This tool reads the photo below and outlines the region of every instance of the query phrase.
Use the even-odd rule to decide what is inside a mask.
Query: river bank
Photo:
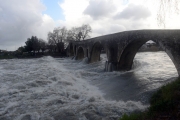
[[[5,59],[25,59],[40,58],[46,56],[50,56],[54,58],[59,58],[66,57],[66,54],[56,53],[37,53],[35,54],[29,53],[25,54],[20,54],[22,55],[16,54],[8,54],[0,55],[0,60]]]
[[[150,99],[150,106],[147,110],[143,112],[130,114],[131,115],[124,114],[120,120],[179,120],[180,118],[180,78],[177,78],[176,80],[163,86],[156,92],[153,95]]]

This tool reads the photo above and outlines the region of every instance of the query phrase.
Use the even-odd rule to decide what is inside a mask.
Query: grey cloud
[[[90,15],[93,19],[97,19],[101,17],[105,17],[109,15],[111,13],[116,10],[116,8],[114,4],[113,4],[111,0],[90,0],[89,5],[86,9],[85,8],[84,14]]]
[[[107,25],[102,26],[99,28],[93,29],[94,33],[95,33],[99,36],[103,35],[110,34],[123,31],[127,29],[122,25],[116,24],[108,24],[110,25],[105,26]]]
[[[0,0],[0,49],[14,50],[16,49],[25,43],[26,40],[33,35],[37,35],[39,37],[38,35],[47,31],[47,28],[46,30],[42,28],[40,32],[40,30],[37,30],[37,28],[41,28],[43,23],[45,22],[43,19],[42,11],[45,10],[45,6],[37,0],[25,1],[27,0],[8,0],[2,1]]]
[[[135,20],[144,19],[149,18],[147,17],[151,16],[151,12],[145,7],[140,5],[135,5],[131,4],[121,12],[117,14],[114,18],[117,19],[131,19]]]

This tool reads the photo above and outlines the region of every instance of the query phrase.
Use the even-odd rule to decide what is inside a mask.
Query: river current
[[[178,75],[174,65],[165,52],[145,52],[143,53],[138,53],[134,59],[133,70],[126,72],[104,72],[106,57],[105,53],[101,55],[101,61],[90,64],[86,64],[86,59],[79,61],[73,60],[70,58],[53,58],[49,56],[35,59],[22,59],[0,60],[0,120],[102,120],[116,120],[125,113],[130,113],[134,111],[143,111],[149,106],[149,98],[157,89],[171,81]]]

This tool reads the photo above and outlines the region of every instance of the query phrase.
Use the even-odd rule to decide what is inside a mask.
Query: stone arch
[[[82,47],[78,47],[76,58],[76,60],[80,60],[84,58],[84,51]]]
[[[98,42],[94,43],[94,44],[91,51],[90,56],[90,63],[100,61],[100,57],[101,51],[103,47],[101,43],[99,42]]]
[[[129,43],[123,50],[121,54],[120,58],[118,62],[117,70],[126,70],[124,71],[129,70],[132,68],[133,60],[136,54],[141,46],[149,40],[145,40],[141,39],[142,40],[131,40],[133,41]]]
[[[131,69],[132,67],[133,62],[134,58],[140,47],[148,41],[150,40],[144,39],[139,39],[137,40],[133,40],[124,48],[119,60],[117,68],[117,70],[123,70],[123,71],[125,70],[126,71]],[[171,52],[168,52],[170,51],[166,49],[162,42],[157,40],[151,40],[157,43],[158,42],[159,42],[158,44],[160,45],[170,58],[174,64],[178,72],[179,75],[178,67],[175,60],[174,61],[174,57]]]

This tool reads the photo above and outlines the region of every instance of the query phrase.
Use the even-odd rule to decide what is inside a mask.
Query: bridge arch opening
[[[133,63],[134,58],[136,54],[143,44],[144,44],[149,40],[144,40],[140,39],[142,40],[134,40],[126,46],[124,50],[122,51],[121,56],[119,60],[117,70],[121,70],[126,71],[131,70]]]
[[[100,61],[101,60],[100,56],[104,49],[101,43],[100,42],[97,42],[93,45],[92,50],[90,56],[90,63]]]
[[[80,60],[84,58],[84,51],[82,47],[78,47],[76,58],[78,60]]]
[[[121,56],[118,62],[117,69],[118,70],[123,71],[127,71],[132,69],[135,56],[136,56],[137,52],[150,52],[161,51],[163,52],[164,50],[159,46],[159,42],[157,42],[153,40],[148,40],[143,39],[139,40],[134,40],[126,46],[124,50],[122,51]],[[165,51],[166,55],[169,57],[166,57],[171,59],[171,63],[173,63],[174,67],[175,71],[176,69],[176,71],[178,75],[178,70],[177,70],[174,62],[173,61],[171,53],[169,53]],[[146,42],[147,49],[144,49],[143,47],[145,44]],[[162,62],[164,61],[160,61],[158,62]],[[147,43],[150,42],[152,43]],[[152,53],[155,54],[157,53]],[[158,60],[160,60],[159,58]]]

